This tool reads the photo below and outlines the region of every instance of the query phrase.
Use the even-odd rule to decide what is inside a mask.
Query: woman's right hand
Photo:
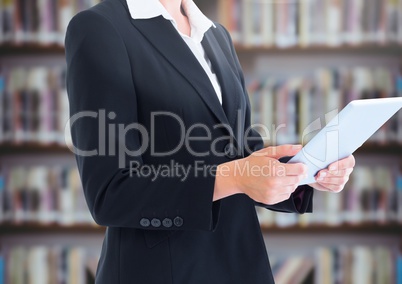
[[[279,162],[279,158],[287,156],[293,156],[301,150],[301,145],[280,145],[282,146],[268,147],[254,152],[247,157],[218,165],[215,186],[214,201],[238,193],[244,193],[257,202],[263,203],[269,205],[275,204],[288,199],[298,186],[299,182],[304,178],[307,173],[307,167],[303,164],[299,163],[291,164],[286,164]]]

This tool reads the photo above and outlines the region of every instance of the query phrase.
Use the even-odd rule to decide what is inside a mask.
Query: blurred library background
[[[67,147],[71,142],[65,127],[69,114],[65,82],[66,70],[63,44],[66,27],[71,17],[81,10],[96,4],[100,0],[0,0],[0,29],[0,284],[92,283],[105,229],[95,224],[87,210],[74,157]],[[209,18],[223,24],[231,33],[245,76],[252,109],[252,123],[268,126],[286,124],[285,128],[277,129],[276,141],[266,141],[267,145],[306,142],[309,137],[303,137],[303,128],[315,121],[325,125],[325,113],[344,107],[350,100],[402,96],[402,0],[195,0],[198,5]],[[316,191],[314,199],[314,213],[301,215],[278,213],[257,208],[273,271],[278,284],[301,283],[402,284],[402,110],[355,153],[357,165],[351,179],[343,192],[338,194],[327,194]]]

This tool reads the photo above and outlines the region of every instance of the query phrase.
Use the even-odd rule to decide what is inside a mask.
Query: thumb
[[[302,148],[302,145],[298,144],[296,145],[288,145],[272,146],[264,148],[258,151],[257,152],[262,155],[270,157],[276,159],[287,156],[293,156],[297,154]]]

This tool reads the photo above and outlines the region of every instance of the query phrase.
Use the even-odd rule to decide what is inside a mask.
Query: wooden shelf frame
[[[0,157],[5,155],[28,154],[68,154],[73,155],[73,153],[67,146],[55,143],[45,144],[46,143],[28,142],[22,143],[0,143]],[[356,154],[375,154],[398,155],[402,155],[402,143],[391,142],[389,143],[378,143],[368,142],[356,151]]]
[[[50,143],[28,142],[24,142],[22,143],[0,143],[0,156],[10,155],[25,154],[68,154],[73,155],[73,152],[65,145],[60,144],[56,143]]]
[[[255,46],[251,45],[235,44],[236,51],[240,54],[250,54],[273,53],[285,53],[283,54],[292,53],[310,54],[325,53],[352,53],[356,54],[358,51],[358,54],[365,53],[382,53],[390,55],[402,56],[402,45],[398,44],[370,44],[352,45],[330,46],[325,45],[299,46],[295,46],[284,48],[273,46]]]
[[[402,157],[402,143],[393,142],[385,143],[372,143],[368,142],[370,143],[366,143],[355,152],[357,154],[380,154],[393,155],[397,155]]]
[[[303,227],[299,226],[282,227],[274,226],[261,226],[262,232],[269,234],[312,234],[316,235],[335,234],[368,234],[373,235],[377,234],[402,236],[402,224],[397,223],[375,224],[371,224],[367,224],[330,226],[328,225],[318,225],[316,224]],[[57,224],[50,224],[50,225],[30,223],[12,224],[9,223],[5,224],[0,224],[0,236],[22,234],[77,234],[105,234],[105,228],[97,225],[88,224],[65,226]]]
[[[385,235],[391,235],[402,236],[402,224],[398,223],[387,223],[383,224],[373,223],[366,223],[364,224],[345,224],[333,226],[321,224],[315,224],[304,226],[276,227],[278,226],[261,226],[263,232],[269,234],[309,234],[313,235],[338,234],[361,234],[372,235],[376,234]]]
[[[0,224],[0,236],[9,235],[19,235],[24,234],[28,235],[33,234],[49,234],[53,233],[58,234],[102,234],[105,232],[105,228],[97,225],[89,224],[64,225],[56,224],[50,224],[28,223],[24,223],[16,224],[6,223]]]
[[[25,55],[65,55],[65,50],[63,45],[57,44],[49,44],[47,45],[35,43],[24,43],[20,44],[0,44],[0,57],[11,56],[18,55],[16,56]]]
[[[367,53],[383,53],[389,55],[402,55],[402,44],[390,43],[392,44],[371,44],[349,45],[332,46],[324,45],[298,46],[287,47],[267,46],[260,46],[239,44],[235,44],[236,51],[240,54],[280,53],[309,53],[313,54],[320,53],[348,53],[352,52]],[[15,44],[9,43],[7,44],[0,44],[0,57],[19,55],[64,55],[65,51],[64,46],[59,44],[50,44],[46,45],[35,43],[29,43]]]

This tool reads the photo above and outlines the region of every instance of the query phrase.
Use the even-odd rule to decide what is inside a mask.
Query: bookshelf
[[[232,35],[237,53],[244,71],[251,101],[255,98],[253,83],[264,84],[267,77],[278,81],[283,86],[297,78],[308,78],[318,69],[335,70],[346,68],[352,73],[355,67],[363,67],[363,77],[370,73],[365,71],[380,67],[393,76],[397,73],[402,62],[402,21],[388,30],[378,22],[370,26],[365,19],[363,28],[355,30],[357,23],[349,13],[350,20],[346,26],[337,18],[344,14],[336,7],[319,6],[318,2],[354,4],[358,1],[323,1],[319,0],[299,1],[211,0],[195,1],[210,18],[224,24]],[[371,220],[361,220],[351,224],[342,221],[349,216],[344,215],[340,221],[332,215],[346,212],[347,202],[356,192],[365,191],[359,198],[371,200],[384,192],[375,188],[363,189],[361,184],[357,186],[352,182],[343,195],[324,195],[317,193],[314,203],[317,218],[303,215],[296,219],[292,216],[280,214],[266,216],[260,215],[261,225],[275,275],[282,279],[287,278],[282,274],[288,264],[298,254],[307,263],[313,263],[308,268],[308,280],[299,283],[322,283],[334,276],[320,275],[316,271],[331,269],[322,265],[336,260],[344,245],[357,256],[370,256],[375,260],[379,253],[387,266],[383,267],[384,271],[402,261],[400,247],[402,240],[402,218],[386,215],[382,203],[362,205],[365,215],[380,211],[379,216],[371,216]],[[89,223],[72,222],[70,218],[67,226],[63,222],[9,221],[0,222],[0,260],[11,255],[15,261],[28,253],[40,255],[44,253],[43,246],[52,251],[55,244],[71,249],[72,254],[85,255],[85,246],[95,238],[96,250],[100,250],[100,244],[105,228]],[[14,68],[24,66],[25,60],[29,58],[29,67],[46,66],[50,71],[57,57],[57,97],[66,96],[63,84],[64,52],[62,37],[67,18],[49,41],[22,40],[26,34],[29,39],[30,31],[17,31],[19,36],[14,36],[11,29],[0,39],[0,79]],[[0,141],[0,179],[4,170],[23,165],[28,172],[44,165],[48,168],[61,164],[71,166],[74,162],[74,156],[67,146],[56,139],[40,142],[35,139]],[[398,175],[399,166],[402,162],[402,140],[385,138],[364,144],[356,153],[358,164],[363,167],[357,171],[364,177],[373,173],[379,175],[389,171],[394,176]],[[286,22],[282,17],[286,10],[295,12],[306,3],[314,3],[324,12],[312,22],[310,32],[303,23],[291,22],[291,15]],[[402,19],[402,1],[380,1],[371,2],[390,4],[388,19],[393,19],[395,14]],[[332,24],[324,19],[328,9],[332,9]],[[396,182],[392,182],[394,188],[384,195],[390,199],[394,197]],[[350,27],[359,41],[351,40],[347,32]],[[258,33],[270,34],[263,43],[258,38]],[[8,185],[0,181],[0,197]],[[81,266],[89,267],[85,260],[75,256]],[[76,187],[76,181],[72,180],[72,192],[83,192]],[[71,10],[63,6],[71,16],[78,11],[78,6]],[[374,13],[372,5],[367,5],[365,12]],[[273,22],[267,22],[263,15],[272,15]],[[330,30],[328,38],[321,31],[326,28]],[[382,275],[389,272],[379,272],[372,267],[366,271],[376,271]],[[96,4],[97,0],[85,2],[90,6]],[[73,208],[67,207],[63,209],[67,215]],[[308,18],[307,14],[301,14],[300,20]],[[357,259],[356,264],[365,264],[363,260]],[[261,29],[263,22],[270,30]],[[259,26],[253,19],[262,19]],[[27,244],[28,251],[19,251]],[[60,132],[60,127],[54,127],[56,134]],[[354,203],[361,206],[364,202],[359,200]],[[239,9],[235,9],[236,5],[246,5]],[[17,1],[7,1],[9,6]],[[355,214],[353,205],[349,210]],[[374,166],[379,162],[380,170]],[[395,124],[402,127],[402,121]],[[81,278],[76,283],[84,283]],[[360,83],[367,84],[364,78]],[[0,99],[3,90],[0,86]],[[387,283],[394,283],[394,278]],[[280,26],[287,27],[281,31]],[[319,80],[312,79],[313,84]],[[247,35],[250,31],[254,36]]]
[[[0,43],[0,283],[16,283],[17,279],[29,278],[31,283],[71,283],[84,284],[95,283],[93,278],[105,228],[94,225],[86,212],[78,208],[85,204],[78,177],[74,173],[75,161],[62,136],[64,125],[68,112],[64,82],[65,61],[63,45],[65,30],[69,21],[74,14],[99,2],[99,0],[79,1],[30,1],[22,3],[13,0],[4,2],[1,6]],[[35,19],[46,19],[45,23],[35,23]],[[24,173],[19,178],[13,174]],[[59,179],[61,184],[56,183],[54,178]],[[12,77],[14,85],[9,83]],[[27,188],[23,183],[30,184]]]

